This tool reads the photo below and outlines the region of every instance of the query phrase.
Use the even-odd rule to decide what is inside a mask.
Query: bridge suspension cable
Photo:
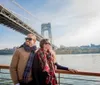
[[[10,10],[12,13],[19,16],[31,21],[29,18],[25,17],[22,15],[11,10]]]
[[[23,7],[14,0],[11,0],[16,6],[22,9],[34,18],[38,20],[40,22],[44,22],[39,19],[34,15]]]

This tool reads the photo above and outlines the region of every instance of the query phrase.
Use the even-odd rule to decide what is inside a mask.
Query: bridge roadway
[[[38,41],[39,41],[44,38],[40,35],[33,29],[21,20],[13,14],[7,9],[5,8],[1,5],[0,6],[0,24],[3,24],[14,30],[15,30],[25,35],[29,34],[27,33],[32,33],[36,35]]]

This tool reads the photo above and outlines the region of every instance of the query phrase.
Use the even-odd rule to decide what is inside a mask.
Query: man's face
[[[30,34],[24,39],[26,40],[25,43],[29,46],[31,47],[35,45],[36,40],[34,35]]]

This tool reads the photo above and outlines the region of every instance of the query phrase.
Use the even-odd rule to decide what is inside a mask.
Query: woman
[[[48,39],[42,39],[40,42],[40,49],[36,52],[36,56],[34,57],[33,66],[33,71],[32,69],[33,73],[32,71],[33,75],[32,73],[33,79],[35,84],[33,85],[57,85],[57,82],[55,74],[55,70],[56,68],[59,69],[68,70],[74,72],[74,70],[73,69],[69,69],[66,67],[64,67],[56,63],[55,55],[54,51],[53,51],[50,43]]]

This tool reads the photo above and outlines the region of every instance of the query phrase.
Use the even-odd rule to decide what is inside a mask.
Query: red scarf
[[[46,82],[45,80],[46,84],[52,83],[50,84],[52,85],[57,85],[57,81],[55,75],[55,70],[54,59],[50,52],[46,52],[42,49],[39,49],[38,52],[37,52],[40,63],[41,67],[43,72],[47,72],[48,76],[46,78]]]

